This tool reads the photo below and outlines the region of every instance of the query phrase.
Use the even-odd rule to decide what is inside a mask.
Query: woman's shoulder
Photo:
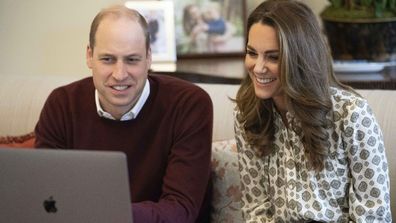
[[[337,88],[335,87],[331,87],[330,90],[331,99],[334,105],[338,105],[357,104],[363,104],[367,103],[366,99],[365,99],[357,93],[346,89]]]
[[[372,113],[370,108],[367,102],[367,100],[355,92],[344,89],[336,88],[332,87],[330,90],[332,103],[333,103],[333,111],[341,117],[348,117],[354,114],[355,113],[367,113],[364,111],[368,111],[370,114]]]

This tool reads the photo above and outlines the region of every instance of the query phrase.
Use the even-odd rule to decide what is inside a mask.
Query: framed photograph
[[[175,31],[174,10],[173,2],[169,1],[128,1],[124,3],[126,7],[137,10],[141,14],[145,17],[148,23],[148,27],[150,35],[150,47],[151,45],[153,63],[172,62],[176,61]]]
[[[195,57],[202,57],[226,55],[242,55],[244,51],[245,39],[245,1],[237,0],[173,0],[175,7],[175,18],[176,48],[178,58]]]

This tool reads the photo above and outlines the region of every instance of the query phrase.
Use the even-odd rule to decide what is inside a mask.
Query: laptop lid
[[[0,222],[14,223],[27,222],[54,223],[52,222],[67,223],[73,222],[96,223],[123,222],[132,223],[132,214],[126,156],[120,152],[68,150],[33,149],[0,149]]]

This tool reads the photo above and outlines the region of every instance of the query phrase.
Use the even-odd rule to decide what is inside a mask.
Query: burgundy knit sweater
[[[212,103],[208,94],[198,87],[186,81],[163,75],[149,75],[150,94],[146,102],[136,119],[128,121],[116,121],[99,117],[95,105],[93,79],[89,77],[54,90],[47,100],[41,113],[39,121],[35,129],[37,148],[52,148],[98,150],[114,150],[126,152],[128,162],[133,215],[135,223],[164,222],[182,223],[193,222],[205,222],[208,214],[210,193],[209,189],[213,109]]]

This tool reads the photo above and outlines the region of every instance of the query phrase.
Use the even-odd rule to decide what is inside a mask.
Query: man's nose
[[[113,75],[112,75],[115,79],[120,81],[125,79],[127,76],[127,71],[126,66],[123,61],[119,61],[115,64],[113,72]]]

